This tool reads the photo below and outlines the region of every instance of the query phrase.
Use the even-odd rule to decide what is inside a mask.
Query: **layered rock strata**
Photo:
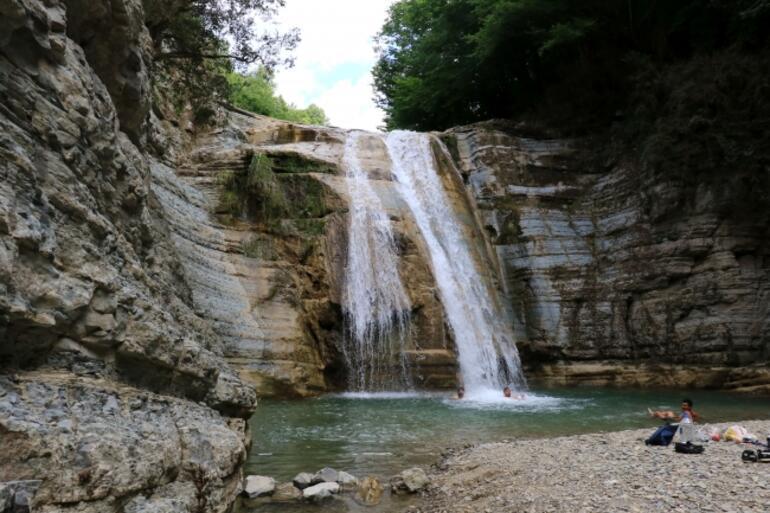
[[[153,168],[153,187],[171,223],[173,240],[191,284],[194,303],[203,316],[214,320],[214,329],[225,342],[225,355],[245,379],[256,386],[260,393],[301,396],[346,386],[347,370],[341,352],[346,329],[341,307],[346,272],[349,190],[346,183],[343,154],[347,132],[331,128],[303,127],[230,109],[226,128],[200,135],[184,162],[175,168]],[[360,161],[392,221],[399,251],[399,270],[413,309],[407,354],[415,384],[429,388],[453,386],[456,380],[456,364],[452,340],[448,334],[424,243],[390,173],[390,161],[382,138],[375,134],[360,135]],[[245,190],[228,191],[221,178],[233,175],[246,177],[254,158],[265,159],[285,204],[274,219],[262,216],[266,199]],[[237,216],[223,204],[223,197],[237,192]],[[461,183],[457,191],[464,196]]]
[[[770,347],[770,249],[769,228],[751,218],[736,218],[719,210],[706,186],[695,188],[625,161],[601,168],[585,157],[592,151],[589,141],[555,139],[527,134],[526,128],[492,123],[452,130],[446,137],[462,170],[500,262],[524,361],[533,376],[551,383],[699,386],[768,391]]]
[[[255,409],[255,393],[223,359],[223,344],[210,323],[196,308],[183,265],[170,238],[171,226],[151,185],[152,170],[163,165],[149,148],[160,143],[166,128],[149,110],[148,36],[140,0],[84,2],[73,1],[1,0],[0,15],[0,481],[37,483],[26,488],[24,499],[33,511],[226,511],[237,494],[246,447],[245,418]],[[6,486],[21,500],[17,484]]]

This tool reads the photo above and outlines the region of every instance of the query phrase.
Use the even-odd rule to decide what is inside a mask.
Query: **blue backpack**
[[[645,441],[645,445],[657,445],[666,446],[670,444],[678,428],[678,425],[667,424],[660,427]]]

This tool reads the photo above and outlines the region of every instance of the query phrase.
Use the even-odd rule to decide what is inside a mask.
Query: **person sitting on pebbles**
[[[510,387],[506,386],[503,390],[504,397],[507,398],[517,400],[522,400],[526,399],[526,398],[525,394],[521,393],[514,395],[513,395],[511,390]]]
[[[693,403],[691,399],[686,398],[682,400],[681,408],[682,412],[680,416],[670,410],[663,410],[653,411],[648,407],[648,414],[652,417],[668,421],[677,421],[681,423],[694,423],[700,419],[700,415],[693,410]]]

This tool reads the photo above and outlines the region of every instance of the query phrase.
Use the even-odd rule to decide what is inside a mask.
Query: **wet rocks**
[[[301,472],[294,477],[293,481],[293,485],[297,487],[297,488],[301,490],[306,488],[312,485],[314,476],[313,474],[305,472]]]
[[[302,491],[290,482],[278,484],[275,488],[275,490],[271,497],[271,500],[277,502],[290,502],[298,500],[302,498]]]
[[[271,477],[251,475],[246,477],[243,487],[244,491],[244,494],[250,498],[254,498],[273,494],[276,488],[276,481]]]
[[[341,486],[346,487],[354,487],[358,485],[358,479],[354,476],[344,471],[339,471],[336,482],[338,482]]]
[[[335,470],[329,467],[325,467],[317,472],[313,477],[311,484],[326,483],[330,483],[337,482],[339,478],[339,473]]]
[[[418,467],[415,467],[402,471],[399,475],[395,476],[391,479],[391,489],[396,493],[415,493],[424,489],[430,484],[430,480],[425,471]]]
[[[334,494],[340,493],[340,485],[335,482],[323,482],[306,488],[301,492],[304,499],[312,501],[321,501],[329,498]]]

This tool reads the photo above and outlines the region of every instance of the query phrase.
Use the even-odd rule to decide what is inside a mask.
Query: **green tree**
[[[289,53],[300,40],[296,29],[281,33],[264,27],[271,16],[285,4],[284,0],[143,0],[146,22],[153,40],[156,81],[161,83],[180,107],[188,103],[198,110],[210,109],[213,100],[225,97],[227,90],[226,74],[234,69],[242,69],[255,64],[268,71],[280,66],[292,65],[293,61]]]
[[[436,129],[496,117],[509,118],[541,108],[565,122],[578,117],[584,126],[605,123],[627,98],[640,61],[671,63],[732,45],[756,47],[766,44],[768,33],[760,28],[770,20],[770,0],[686,0],[666,2],[651,0],[401,0],[391,5],[389,16],[378,37],[379,60],[374,69],[376,101],[386,111],[386,122],[389,128]]]
[[[328,125],[328,120],[323,110],[319,107],[313,104],[304,109],[298,108],[292,104],[288,103],[276,93],[275,85],[269,72],[261,68],[258,72],[248,74],[230,73],[226,75],[229,86],[228,100],[235,106],[251,112],[289,121],[305,124],[320,125]]]

